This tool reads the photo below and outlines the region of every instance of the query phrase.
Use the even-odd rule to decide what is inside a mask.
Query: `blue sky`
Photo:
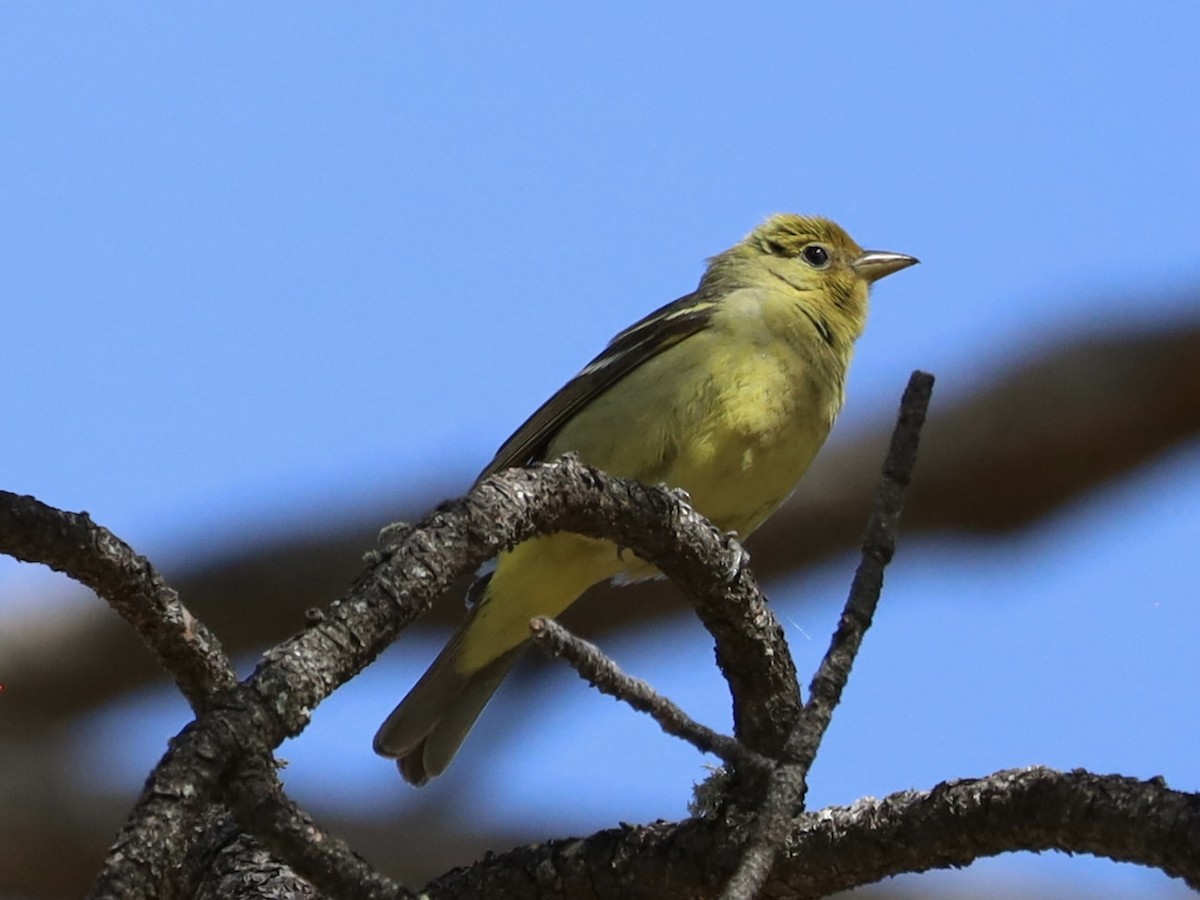
[[[863,245],[917,254],[924,264],[880,285],[851,379],[841,438],[892,405],[915,366],[940,376],[934,410],[1067,332],[1144,327],[1196,315],[1185,288],[1200,281],[1200,119],[1191,107],[1200,81],[1200,6],[1189,2],[1024,4],[860,3],[846,5],[621,3],[592,8],[514,3],[447,8],[386,5],[23,4],[0,9],[0,299],[5,313],[0,486],[93,515],[157,561],[176,565],[310,512],[342,516],[383,493],[464,487],[516,424],[624,325],[694,286],[706,256],[728,246],[770,211],[792,210],[836,217]],[[1009,540],[903,542],[879,616],[814,776],[812,801],[827,804],[1032,762],[1165,777],[1179,788],[1198,789],[1195,635],[1200,618],[1185,560],[1199,525],[1200,458],[1192,445]],[[680,813],[702,761],[626,711],[551,672],[538,720],[501,747],[473,745],[446,778],[475,779],[492,800],[470,814],[575,830]],[[347,804],[383,809],[413,800],[368,746],[376,723],[434,650],[409,640],[319,711],[310,733],[285,750],[302,801],[336,776]],[[727,699],[697,625],[615,641],[616,656],[714,724],[727,720]],[[842,558],[773,589],[806,672],[819,659],[853,563]],[[114,778],[134,785],[182,719],[179,707],[146,697],[103,720]],[[1174,888],[1155,874],[1083,859],[1012,857],[951,877],[1008,878],[1021,871],[1117,897]],[[0,605],[18,607],[56,579],[0,562]],[[609,758],[630,751],[648,762],[644,782],[617,781]],[[532,787],[533,773],[579,798],[569,811]]]

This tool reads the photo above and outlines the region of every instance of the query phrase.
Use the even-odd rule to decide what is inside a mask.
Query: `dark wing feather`
[[[711,320],[716,303],[700,299],[699,293],[692,293],[661,307],[618,334],[599,355],[531,415],[499,449],[495,457],[479,476],[478,481],[507,468],[528,464],[542,459],[550,442],[569,419],[590,402],[647,360],[707,327]]]

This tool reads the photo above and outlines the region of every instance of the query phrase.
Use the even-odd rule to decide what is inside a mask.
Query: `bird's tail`
[[[458,657],[464,636],[474,617],[470,615],[426,672],[382,724],[374,739],[374,749],[377,754],[396,759],[399,770],[406,781],[418,786],[441,774],[453,759],[470,730],[523,648],[524,644],[506,652],[479,670],[465,673],[458,669]]]
[[[444,771],[529,638],[528,622],[535,616],[558,616],[589,586],[629,566],[610,544],[571,534],[558,534],[526,541],[500,557],[494,572],[474,583],[468,598],[477,600],[469,615],[431,666],[381,726],[373,742],[376,753],[396,759],[403,778],[418,786]]]

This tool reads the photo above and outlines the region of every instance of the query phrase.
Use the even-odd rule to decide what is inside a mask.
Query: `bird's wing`
[[[603,351],[530,416],[498,450],[495,457],[479,476],[476,482],[507,468],[541,460],[550,442],[568,420],[598,396],[646,361],[709,326],[716,305],[714,301],[701,299],[699,293],[692,293],[672,302],[651,313],[614,337]]]

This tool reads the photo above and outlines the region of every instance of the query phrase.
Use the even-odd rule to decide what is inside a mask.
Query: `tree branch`
[[[224,784],[224,793],[235,821],[247,834],[256,836],[258,842],[274,854],[275,859],[286,861],[290,869],[304,876],[331,897],[354,897],[360,900],[411,900],[414,895],[377,871],[344,842],[320,828],[312,818],[287,797],[273,770],[258,757],[244,760],[237,766],[236,774]]]
[[[150,562],[102,526],[95,524],[86,512],[72,513],[55,509],[31,497],[0,491],[0,552],[25,562],[41,563],[84,584],[102,598],[132,626],[175,681],[194,709],[202,710],[212,693],[235,685],[237,678],[216,636],[187,610]]]
[[[0,550],[26,562],[41,562],[90,587],[129,623],[172,676],[197,714],[204,711],[218,691],[230,689],[238,680],[216,637],[191,613],[151,564],[107,529],[94,523],[86,513],[70,513],[52,508],[31,497],[0,491]],[[400,897],[392,884],[374,873],[341,842],[323,833],[285,795],[272,767],[264,759],[240,759],[236,783],[257,801],[247,816],[273,824],[306,863],[305,871],[318,873],[320,883],[341,888],[369,885],[379,889],[371,897]],[[188,855],[192,840],[202,833],[180,818],[180,842],[169,849],[177,857]],[[216,808],[196,811],[199,819],[220,822],[221,813]],[[177,876],[186,878],[190,873],[176,865]]]
[[[511,470],[483,481],[468,497],[441,506],[415,527],[397,532],[345,597],[333,604],[320,622],[268,652],[250,679],[213,697],[210,708],[178,736],[151,775],[92,892],[92,897],[123,897],[137,889],[169,893],[172,847],[183,843],[188,828],[214,796],[225,773],[241,759],[269,758],[275,746],[304,729],[316,705],[373,659],[463,571],[473,569],[502,550],[537,534],[563,530],[614,540],[660,568],[688,592],[718,642],[718,657],[729,682],[745,743],[781,744],[799,709],[795,671],[780,628],[763,603],[740,546],[708,523],[672,492],[615,479],[570,460],[526,470]],[[262,833],[265,845],[286,852],[291,843]],[[300,871],[306,860],[285,859]]]
[[[818,898],[904,873],[965,866],[980,858],[1017,851],[1084,853],[1154,867],[1200,890],[1200,796],[1169,790],[1162,781],[1032,768],[999,772],[984,778],[947,782],[927,791],[908,791],[795,817],[784,851],[759,895],[764,900]],[[684,900],[717,894],[738,861],[738,848],[719,821],[691,820],[612,829],[585,838],[538,843],[502,853],[435,879],[421,891],[432,900],[484,900],[496,897],[577,900]]]

